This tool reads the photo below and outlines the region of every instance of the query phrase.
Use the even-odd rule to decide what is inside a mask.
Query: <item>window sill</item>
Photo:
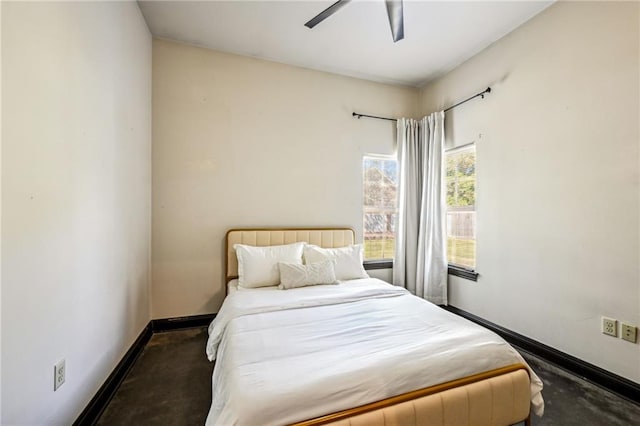
[[[476,282],[479,274],[475,271],[463,268],[458,266],[452,265],[448,265],[448,274],[470,280]]]
[[[452,265],[448,265],[448,274],[456,276],[476,282],[479,275],[477,272]],[[364,261],[363,264],[365,270],[392,269],[393,267],[393,260],[370,260],[368,261]]]
[[[385,269],[389,269],[393,268],[393,260],[369,260],[363,262],[364,269],[367,270]]]

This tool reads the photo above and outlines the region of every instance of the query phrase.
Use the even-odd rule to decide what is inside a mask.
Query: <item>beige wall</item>
[[[602,314],[640,325],[639,131],[640,69],[639,3],[594,3],[562,2],[554,5],[468,62],[421,90],[420,113],[429,113],[490,85],[495,90],[484,100],[475,100],[446,114],[448,146],[477,142],[477,268],[481,276],[477,283],[450,277],[449,290],[451,304],[640,383],[640,346],[600,334]]]
[[[150,319],[149,297],[151,156],[151,37],[135,2],[75,3],[26,3],[2,2],[2,256],[2,424],[48,425],[73,423]],[[66,384],[53,392],[53,365],[66,358]]]
[[[353,110],[389,116],[413,116],[417,103],[416,89],[379,84],[154,39],[153,64],[153,318],[200,314],[218,311],[224,295],[223,278],[223,241],[226,230],[233,227],[260,226],[349,226],[356,229],[358,239],[362,238],[361,161],[365,153],[393,154],[394,150],[395,126],[390,122],[352,118]]]
[[[1,195],[2,181],[2,137],[3,133],[2,128],[2,68],[1,60],[2,56],[2,31],[0,27],[0,372],[1,374],[2,356],[2,341],[1,337],[2,323],[2,260],[1,262],[2,254],[2,237],[1,239],[2,231],[2,199]],[[0,423],[2,419],[2,388],[1,377],[0,380]],[[0,25],[2,22],[2,6],[3,2],[0,1]]]

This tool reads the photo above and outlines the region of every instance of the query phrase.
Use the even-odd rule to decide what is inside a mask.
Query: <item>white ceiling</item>
[[[153,36],[189,43],[212,49],[381,82],[419,86],[451,70],[548,7],[554,1],[404,1],[404,19],[405,39],[396,43],[392,41],[384,0],[353,1],[311,30],[303,25],[336,0],[294,1],[143,1],[138,2]]]

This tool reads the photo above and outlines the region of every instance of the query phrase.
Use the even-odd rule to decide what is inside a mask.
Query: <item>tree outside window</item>
[[[476,155],[475,144],[448,151],[445,158],[446,166],[445,176],[447,211],[447,256],[449,264],[463,267],[469,269],[475,269],[476,263],[476,219],[475,202],[476,180]]]

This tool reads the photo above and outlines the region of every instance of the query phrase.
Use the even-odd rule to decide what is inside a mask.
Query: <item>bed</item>
[[[541,397],[542,383],[518,353],[500,337],[485,329],[410,294],[405,290],[373,278],[362,277],[343,281],[333,285],[315,285],[283,290],[273,286],[246,288],[238,285],[238,261],[234,248],[236,244],[251,247],[281,247],[301,242],[327,249],[354,247],[355,237],[352,229],[240,229],[228,231],[226,239],[226,271],[228,294],[216,318],[210,325],[207,355],[215,364],[212,382],[213,395],[207,425],[244,425],[293,424],[299,426],[330,425],[447,425],[470,424],[505,425],[530,422],[530,410],[542,416],[544,404]]]

